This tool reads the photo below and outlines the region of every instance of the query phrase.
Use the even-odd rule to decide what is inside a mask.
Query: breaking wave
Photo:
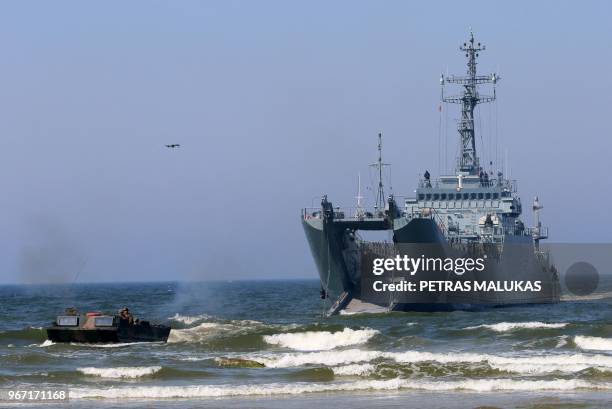
[[[42,347],[47,347],[53,345],[55,345],[56,344],[52,341],[50,340],[46,340],[41,344],[37,346]]]
[[[606,371],[612,371],[612,357],[577,354],[559,354],[524,356],[502,356],[485,354],[463,353],[451,353],[445,354],[425,352],[410,351],[401,353],[389,353],[383,354],[397,362],[425,362],[429,361],[443,363],[487,363],[491,368],[511,372],[525,374],[540,374],[556,372],[572,373],[591,368],[597,368]]]
[[[486,354],[468,353],[438,353],[415,351],[395,352],[370,351],[355,349],[348,350],[311,352],[303,353],[291,353],[263,356],[255,356],[248,358],[263,363],[266,367],[279,368],[286,368],[310,365],[322,365],[332,367],[362,363],[369,363],[376,360],[390,360],[400,363],[417,363],[434,362],[442,364],[459,364],[463,363],[474,364],[484,363],[495,369],[502,371],[525,374],[573,373],[592,368],[612,373],[612,357],[603,355],[567,354],[536,355],[530,356],[502,356]],[[337,368],[333,368],[335,374]]]
[[[168,319],[173,321],[180,322],[186,325],[191,325],[197,322],[205,320],[210,318],[210,316],[205,314],[202,314],[194,316],[188,316],[186,315],[184,316],[177,313],[173,316],[168,318]]]
[[[77,368],[78,371],[86,375],[117,379],[119,378],[130,379],[153,375],[162,369],[161,366],[151,366],[149,367],[125,367],[103,368],[89,367]]]
[[[560,337],[555,347],[556,348],[561,348],[568,344],[567,338],[569,337],[565,335]]]
[[[371,374],[376,369],[375,365],[371,364],[354,364],[350,365],[346,365],[332,368],[334,375],[345,376],[366,376]]]
[[[209,360],[212,358],[209,356],[200,357],[192,356],[189,356],[185,357],[177,357],[176,359],[180,361],[195,362]]]
[[[520,329],[556,329],[563,328],[569,324],[567,323],[554,323],[532,322],[503,322],[495,324],[483,324],[475,326],[466,327],[465,330],[470,330],[483,328],[491,330],[497,332],[506,332],[515,330]]]
[[[223,346],[227,347],[228,343],[235,347],[244,347],[263,344],[261,335],[268,334],[273,331],[293,329],[295,325],[283,325],[266,324],[258,321],[250,320],[231,320],[233,321],[209,322],[202,322],[195,326],[186,328],[178,329],[173,328],[169,334],[168,343],[198,343],[209,342],[215,339],[219,342],[223,341]]]
[[[138,341],[140,342],[110,343],[85,343],[73,342],[69,345],[81,347],[96,348],[120,348],[144,344],[149,345],[160,345],[164,343],[160,341],[158,342]]]
[[[591,350],[612,351],[612,339],[608,338],[595,337],[585,336],[574,336],[574,342],[579,348],[587,350]]]
[[[167,342],[169,343],[186,342],[197,342],[209,337],[212,335],[212,329],[220,327],[220,324],[216,323],[203,323],[191,328],[181,329],[171,329]]]
[[[118,388],[97,389],[89,388],[73,388],[70,392],[70,399],[89,398],[120,399],[155,399],[246,396],[294,395],[307,393],[341,391],[358,391],[375,390],[380,391],[405,389],[410,390],[445,391],[461,390],[481,392],[498,391],[528,391],[577,390],[612,390],[612,383],[595,383],[582,380],[568,380],[564,379],[546,380],[481,379],[460,381],[419,381],[411,379],[394,378],[387,380],[365,380],[352,382],[330,383],[308,383],[304,382],[289,384],[274,383],[266,384],[237,385],[159,386],[134,386]]]
[[[361,344],[365,343],[371,338],[380,332],[369,328],[358,330],[354,330],[349,328],[345,328],[341,331],[336,332],[322,331],[315,331],[288,333],[269,335],[262,337],[266,343],[300,351],[313,351],[330,350],[335,348]]]
[[[368,362],[380,358],[383,353],[378,351],[368,351],[356,349],[348,349],[350,350],[313,352],[299,353],[291,353],[263,356],[255,356],[251,359],[261,362],[267,367],[278,368],[285,368],[302,366],[307,365],[318,365],[335,366],[363,362]]]

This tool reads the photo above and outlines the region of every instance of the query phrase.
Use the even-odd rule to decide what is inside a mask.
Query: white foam
[[[307,365],[318,365],[335,366],[363,362],[368,362],[381,357],[384,353],[377,351],[368,351],[356,349],[348,350],[311,352],[301,353],[269,354],[271,355],[256,355],[246,358],[263,363],[266,367],[279,368],[295,367]]]
[[[177,360],[184,361],[197,362],[207,360],[211,358],[209,357],[196,357],[190,356],[188,357],[178,357]]]
[[[579,348],[587,350],[593,350],[612,351],[612,339],[608,338],[595,337],[585,336],[574,336],[574,342]]]
[[[322,331],[314,331],[290,333],[286,333],[263,336],[264,341],[270,344],[277,345],[287,348],[303,351],[312,351],[329,350],[340,347],[362,344],[367,342],[371,338],[379,332],[370,328],[355,330],[348,328],[344,328],[343,331],[334,332]]]
[[[55,344],[53,341],[49,340],[45,340],[44,342],[39,345],[36,346],[43,347],[47,347],[52,345],[56,345]]]
[[[559,337],[559,340],[556,345],[555,348],[561,348],[566,345],[567,345],[568,341],[567,340],[568,337],[566,335]]]
[[[430,361],[442,363],[477,363],[484,362],[495,369],[517,373],[538,374],[557,372],[574,373],[589,368],[596,368],[607,371],[612,371],[612,357],[600,355],[568,354],[535,355],[527,356],[503,356],[469,353],[436,353],[413,351],[398,353],[384,353],[383,356],[399,362],[425,362]]]
[[[281,368],[296,367],[310,365],[321,365],[331,367],[353,364],[368,363],[378,359],[386,359],[401,363],[437,362],[442,364],[455,363],[486,363],[491,367],[499,370],[524,374],[543,374],[556,372],[565,373],[573,373],[589,368],[595,368],[605,371],[612,372],[612,356],[577,354],[560,354],[516,356],[504,356],[484,354],[455,352],[451,353],[437,353],[417,351],[393,352],[370,351],[355,349],[347,350],[259,355],[252,355],[245,358],[263,363],[266,367]]]
[[[567,323],[555,323],[533,322],[500,322],[502,323],[490,324],[484,324],[476,326],[467,327],[464,329],[469,330],[483,328],[489,329],[496,332],[506,332],[518,329],[556,329],[563,328],[569,324]]]
[[[143,344],[152,345],[160,345],[164,343],[160,341],[158,342],[148,342],[142,341],[140,342],[118,343],[74,343],[76,342],[70,343],[70,345],[82,347],[99,348],[118,348],[139,345]]]
[[[436,391],[447,390],[461,390],[482,392],[497,391],[527,391],[580,390],[589,389],[612,390],[612,383],[596,383],[583,380],[566,380],[562,379],[548,380],[479,379],[472,379],[461,381],[424,381],[396,378],[387,380],[364,380],[349,382],[327,383],[295,383],[289,384],[273,383],[269,384],[229,385],[157,386],[135,386],[103,389],[85,388],[72,388],[70,392],[70,399],[89,398],[116,399],[156,399],[220,397],[229,396],[280,395],[284,394],[293,395],[306,393],[340,391],[356,391],[375,390],[379,391],[404,389]]]
[[[353,364],[347,365],[331,368],[335,375],[342,376],[366,376],[372,373],[375,369],[375,365],[369,364]]]
[[[195,323],[196,322],[204,320],[209,318],[211,317],[205,314],[202,314],[194,316],[189,316],[185,315],[185,316],[175,313],[175,315],[171,317],[167,318],[170,320],[181,322],[187,325],[191,325]]]
[[[360,313],[359,311],[349,311],[342,309],[344,310],[340,310],[339,314],[342,315],[350,316],[352,315],[356,315]]]
[[[612,291],[607,292],[597,293],[582,296],[570,295],[568,294],[561,296],[561,300],[564,301],[577,301],[598,300],[603,299],[612,298]]]
[[[213,335],[212,330],[213,328],[217,328],[221,325],[217,323],[201,323],[195,327],[184,329],[171,329],[169,336],[167,340],[168,343],[187,342],[196,342],[201,341]]]
[[[86,375],[97,376],[105,378],[137,378],[151,375],[161,370],[161,366],[150,366],[148,367],[125,367],[103,368],[89,367],[77,368],[78,371]]]
[[[250,320],[237,320],[228,322],[204,322],[194,327],[182,329],[172,329],[169,335],[168,343],[185,342],[204,342],[214,337],[240,334],[244,334],[252,331],[270,327],[271,326],[258,321]],[[292,328],[291,326],[283,327],[278,328]]]

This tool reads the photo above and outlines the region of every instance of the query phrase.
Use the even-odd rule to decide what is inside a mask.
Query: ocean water
[[[61,405],[76,407],[276,407],[315,407],[325,405],[356,408],[377,407],[521,407],[525,408],[612,407],[612,293],[595,295],[582,300],[566,297],[562,304],[505,308],[469,312],[403,313],[344,315],[324,319],[317,280],[297,281],[252,281],[199,283],[91,284],[0,287],[0,389],[68,388],[71,399]],[[171,325],[172,329],[168,343],[103,345],[55,344],[48,342],[43,328],[67,307],[76,307],[81,311],[114,311],[126,305],[139,317]],[[1,401],[0,406],[22,406]]]

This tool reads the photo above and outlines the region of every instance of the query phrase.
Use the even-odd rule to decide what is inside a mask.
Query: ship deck
[[[374,210],[372,211],[363,211],[363,213],[358,213],[356,208],[342,208],[336,207],[334,210],[334,216],[332,221],[333,225],[343,229],[378,231],[389,230],[391,227],[387,219],[381,211]],[[302,211],[302,216],[305,220],[312,219],[322,219],[321,208],[304,208]]]
[[[365,219],[361,220],[357,219],[334,219],[332,223],[336,226],[346,229],[355,230],[367,230],[374,231],[387,230],[390,228],[387,220],[382,218],[377,218],[375,219]]]

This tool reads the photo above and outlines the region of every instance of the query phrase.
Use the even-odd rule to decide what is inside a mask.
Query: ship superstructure
[[[459,147],[454,173],[433,178],[426,170],[418,184],[415,197],[406,199],[402,205],[391,195],[385,198],[382,177],[383,166],[381,134],[378,141],[378,161],[374,165],[378,174],[378,185],[374,209],[367,211],[359,204],[358,209],[335,209],[324,195],[319,209],[303,209],[302,222],[321,280],[321,296],[333,303],[328,312],[334,313],[346,307],[351,301],[360,299],[360,261],[364,250],[387,254],[394,248],[382,243],[366,242],[360,238],[359,230],[386,230],[392,232],[394,245],[422,243],[427,248],[435,247],[445,253],[464,254],[478,252],[493,255],[496,261],[481,276],[489,280],[518,279],[539,279],[546,283],[546,291],[539,297],[527,294],[495,295],[493,299],[484,296],[469,303],[494,305],[551,302],[557,301],[559,296],[558,276],[546,253],[540,250],[539,241],[548,237],[548,230],[539,222],[539,212],[542,207],[536,197],[533,207],[536,218],[535,228],[528,228],[521,219],[522,207],[515,180],[508,179],[501,170],[494,172],[491,166],[482,166],[477,149],[475,130],[475,110],[478,105],[496,100],[496,86],[500,78],[498,74],[478,75],[477,70],[477,59],[485,47],[471,36],[460,48],[467,59],[467,74],[460,76],[440,76],[442,103],[461,105],[458,123]],[[381,307],[394,310],[455,308],[451,300],[445,305],[429,305],[426,300],[398,303],[392,299]],[[445,87],[449,84],[461,86],[463,91],[458,95],[445,95]],[[483,86],[489,86],[492,92],[487,95],[479,93]]]
[[[517,181],[507,179],[501,170],[494,174],[492,169],[484,169],[478,156],[475,133],[475,117],[474,112],[478,104],[493,102],[496,98],[496,84],[500,79],[499,74],[477,75],[477,57],[487,48],[475,39],[472,32],[470,38],[460,48],[467,58],[467,75],[440,77],[442,103],[461,105],[461,115],[457,123],[459,138],[459,151],[454,174],[441,176],[437,179],[433,180],[427,170],[416,191],[416,197],[405,201],[406,217],[396,223],[395,229],[400,229],[403,224],[411,218],[424,212],[436,213],[438,226],[446,238],[453,243],[478,241],[503,242],[507,235],[520,236],[531,236],[534,232],[526,228],[520,218],[522,207],[520,198],[517,194]],[[444,92],[445,84],[455,84],[463,87],[462,94],[447,96]],[[493,85],[491,96],[479,93],[480,86],[487,84]],[[538,232],[538,240],[546,237],[545,230]]]

